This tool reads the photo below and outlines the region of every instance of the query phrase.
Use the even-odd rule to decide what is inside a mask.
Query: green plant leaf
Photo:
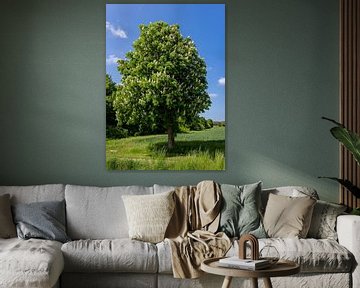
[[[337,126],[339,127],[334,127],[330,130],[333,136],[343,144],[353,155],[358,164],[360,165],[360,136],[355,133],[346,129],[346,128]]]
[[[355,208],[349,213],[352,215],[356,215],[360,216],[360,208]]]
[[[360,165],[360,136],[354,132],[349,130],[343,125],[342,124],[335,121],[335,120],[324,117],[322,117],[322,118],[331,122],[337,125],[336,127],[331,128],[330,132],[333,136],[345,146],[352,154],[359,165]]]
[[[354,185],[351,181],[344,179],[342,179],[334,177],[317,177],[320,178],[324,178],[329,179],[335,181],[336,181],[339,183],[352,193],[356,198],[360,198],[360,188]]]

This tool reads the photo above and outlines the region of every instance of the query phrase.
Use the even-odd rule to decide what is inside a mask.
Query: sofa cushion
[[[337,241],[326,239],[294,239],[286,238],[288,239],[272,238],[272,239],[263,239],[263,246],[267,245],[274,246],[280,254],[280,258],[294,261],[301,265],[301,271],[316,272],[350,272],[353,266],[354,261],[353,256],[344,246],[341,246]]]
[[[173,191],[152,195],[124,195],[123,198],[129,229],[129,238],[154,243],[163,241],[166,230],[174,211],[175,205],[175,201],[173,195]]]
[[[49,184],[45,185],[23,186],[0,186],[0,195],[9,194],[11,199],[11,204],[22,203],[28,203],[44,201],[59,201],[64,200],[65,185],[60,184]]]
[[[5,194],[0,196],[0,238],[9,238],[16,237],[16,231],[11,211],[10,196],[7,194]]]
[[[261,201],[262,211],[264,214],[267,203],[270,194],[293,197],[303,197],[310,196],[310,197],[315,199],[319,199],[319,197],[315,189],[309,187],[299,186],[286,186],[282,187],[278,187],[274,188],[263,189],[261,195]]]
[[[103,187],[104,188],[88,186],[66,185],[65,192],[67,223],[67,233],[71,239],[105,239],[128,238],[128,227],[125,210],[122,199],[122,195],[132,195],[153,194],[153,187],[133,186]]]
[[[336,223],[337,217],[345,212],[347,208],[345,205],[341,205],[318,200],[315,204],[310,227],[307,237],[312,238],[320,239],[324,239],[329,238],[327,239],[337,240]]]
[[[230,237],[239,237],[244,234],[250,233],[259,238],[265,238],[266,234],[261,221],[260,212],[260,206],[261,182],[241,186],[224,184],[221,185],[222,199],[222,204],[219,231],[225,232]]]
[[[350,272],[354,264],[353,255],[344,247],[334,240],[324,239],[316,239],[280,238],[265,238],[263,239],[259,239],[259,249],[261,250],[265,245],[274,246],[278,252],[281,259],[285,259],[294,261],[300,265],[302,273],[346,273]],[[157,244],[159,267],[159,273],[164,274],[172,274],[171,255],[171,249],[166,240]],[[237,241],[234,241],[230,250],[228,251],[227,256],[233,256],[238,255],[239,248]],[[248,249],[247,253],[250,258],[250,249]]]
[[[10,239],[0,239],[0,287],[35,287],[39,288],[44,287],[53,287],[57,281],[63,269],[64,265],[63,256],[61,252],[61,243],[54,241],[36,239],[24,240],[16,238]]]
[[[65,272],[120,272],[143,273],[156,273],[158,267],[157,262],[157,256],[156,245],[149,243],[135,240],[125,239],[106,239],[102,240],[81,240],[68,242],[63,245],[61,249],[63,253],[65,262]]]
[[[296,237],[305,238],[309,229],[313,210],[316,200],[308,196],[306,197],[292,197],[270,194],[269,199],[267,204],[263,221],[264,227],[269,237],[281,237],[285,238],[292,237]]]
[[[281,259],[285,259],[293,261],[300,265],[302,273],[306,272],[309,273],[350,272],[354,264],[354,259],[352,254],[343,246],[334,240],[326,239],[314,239],[310,238],[306,239],[294,238],[268,238],[264,239],[259,239],[259,251],[265,246],[274,246],[278,252]],[[236,241],[233,246],[228,252],[228,256],[235,256],[238,250],[238,244]]]
[[[169,241],[163,241],[161,242],[156,244],[157,249],[158,263],[159,264],[158,271],[161,274],[172,274],[171,249],[171,247]]]
[[[65,223],[65,200],[60,201],[53,201],[37,202],[25,204],[21,203],[15,204],[13,207],[14,220],[16,224],[17,232],[19,238],[26,239],[35,238],[51,240],[55,240],[61,242],[65,242],[70,240],[66,234]]]

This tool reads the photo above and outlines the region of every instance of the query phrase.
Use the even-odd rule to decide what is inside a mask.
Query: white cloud
[[[225,77],[220,77],[222,78],[218,79],[218,84],[222,86],[225,86]]]
[[[209,93],[207,94],[211,97],[209,98],[216,98],[218,95],[215,93]]]
[[[108,65],[112,65],[117,64],[117,61],[121,59],[122,58],[120,58],[113,54],[109,55],[106,59],[106,64]]]
[[[106,30],[110,31],[115,37],[123,38],[127,38],[127,35],[125,31],[119,27],[116,27],[112,25],[109,21],[106,21]]]

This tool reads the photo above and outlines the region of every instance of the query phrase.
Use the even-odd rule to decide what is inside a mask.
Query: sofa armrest
[[[337,217],[337,231],[339,244],[345,247],[354,255],[355,259],[355,263],[352,275],[353,287],[360,287],[360,216],[352,215],[342,215]]]

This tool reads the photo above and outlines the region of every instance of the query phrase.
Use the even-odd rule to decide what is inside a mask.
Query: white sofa
[[[0,195],[10,194],[12,203],[26,203],[44,201],[65,200],[66,206],[67,234],[73,240],[64,244],[54,241],[34,239],[29,240],[11,239],[0,239],[0,288],[21,287],[73,287],[79,288],[104,287],[108,288],[115,287],[168,287],[221,287],[222,277],[207,274],[198,279],[174,279],[172,275],[170,247],[164,242],[153,244],[129,239],[125,210],[122,200],[122,195],[133,194],[138,195],[165,192],[174,187],[155,185],[151,187],[136,186],[96,187],[54,184],[55,185],[21,186],[0,186]],[[323,239],[260,239],[260,246],[270,244],[276,247],[281,257],[297,261],[301,266],[301,273],[294,276],[273,278],[273,287],[324,287],[331,288],[360,287],[360,271],[357,264],[360,260],[360,216],[342,215],[337,220],[338,241]],[[241,283],[246,287],[251,283],[247,280],[234,278],[233,287]],[[286,195],[292,193],[290,188],[278,188],[277,193]],[[228,255],[237,254],[237,243],[235,242]],[[264,190],[265,196],[270,190]],[[261,287],[263,281],[259,281]]]

